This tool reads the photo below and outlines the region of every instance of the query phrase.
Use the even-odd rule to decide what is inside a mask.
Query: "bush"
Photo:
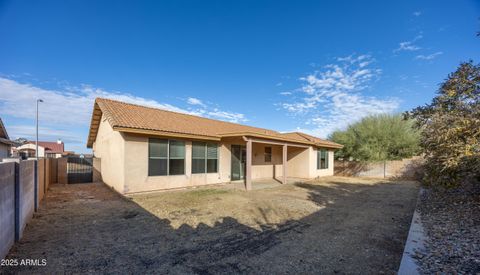
[[[419,151],[419,131],[413,127],[413,121],[409,120],[404,120],[401,115],[383,115],[375,115],[367,117],[358,122],[351,125],[344,131],[337,131],[331,134],[329,139],[345,146],[335,154],[337,158],[351,158],[362,161],[377,161],[392,160],[406,158],[416,155]]]
[[[480,181],[480,67],[470,62],[462,63],[456,71],[449,75],[430,104],[416,108],[404,114],[407,119],[414,118],[416,122],[416,127],[421,130],[420,146],[425,157],[425,181],[430,184],[451,186],[464,182],[473,180]]]

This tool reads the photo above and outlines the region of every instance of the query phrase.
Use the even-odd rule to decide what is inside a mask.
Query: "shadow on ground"
[[[47,266],[24,266],[3,268],[2,273],[65,273],[105,272],[112,273],[196,273],[200,274],[241,273],[395,273],[399,264],[415,203],[418,188],[415,182],[391,182],[372,185],[351,184],[334,177],[328,186],[305,183],[295,183],[295,187],[307,190],[309,200],[326,207],[303,218],[274,225],[265,225],[259,230],[240,223],[232,217],[227,217],[213,226],[202,224],[195,228],[184,225],[175,230],[167,219],[160,219],[130,200],[118,195],[102,184],[54,186],[41,208],[27,228],[24,239],[13,247],[8,258],[25,259],[47,259]]]

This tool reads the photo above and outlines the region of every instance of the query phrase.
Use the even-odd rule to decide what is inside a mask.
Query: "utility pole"
[[[38,116],[39,112],[39,103],[44,101],[41,99],[37,99],[36,104],[36,158],[37,162],[39,158],[38,145],[38,138],[39,126],[38,128],[39,120]]]

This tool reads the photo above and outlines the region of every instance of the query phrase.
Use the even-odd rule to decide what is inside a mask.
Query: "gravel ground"
[[[182,274],[186,273],[209,274],[229,273],[238,274],[310,274],[314,273],[365,274],[379,273],[394,274],[398,268],[417,196],[418,186],[415,182],[402,181],[392,182],[375,180],[332,177],[315,182],[298,183],[247,192],[231,190],[227,188],[204,188],[186,191],[167,192],[138,196],[128,199],[118,195],[102,184],[54,185],[41,208],[27,228],[23,239],[12,248],[8,259],[47,259],[47,266],[28,266],[6,267],[0,273],[50,274],[65,273],[157,273]]]
[[[423,195],[419,207],[422,217],[422,222],[427,234],[427,238],[424,251],[416,251],[416,257],[424,274],[480,274],[480,196],[465,192],[461,189],[439,190],[427,189]]]

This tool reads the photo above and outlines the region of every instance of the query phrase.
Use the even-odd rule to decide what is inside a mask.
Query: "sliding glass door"
[[[236,180],[240,180],[244,179],[245,172],[246,158],[246,150],[245,146],[237,145],[232,145],[231,148],[231,179],[232,181]]]

